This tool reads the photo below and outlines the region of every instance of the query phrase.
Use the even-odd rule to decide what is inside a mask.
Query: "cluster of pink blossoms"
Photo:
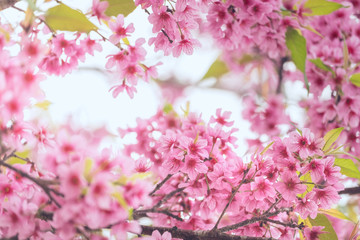
[[[338,192],[344,188],[340,182],[341,176],[339,167],[334,166],[334,157],[324,155],[322,148],[324,144],[323,139],[315,137],[308,129],[304,129],[302,133],[294,132],[284,139],[276,138],[270,148],[264,153],[253,155],[249,160],[244,160],[237,156],[233,150],[235,138],[231,135],[236,129],[232,128],[233,122],[228,121],[229,113],[219,109],[216,116],[212,118],[208,124],[204,123],[198,115],[191,113],[183,120],[177,117],[173,113],[165,114],[161,111],[151,119],[145,120],[139,120],[136,128],[131,128],[121,133],[136,132],[138,142],[127,146],[126,151],[129,155],[136,153],[150,160],[146,167],[142,166],[139,171],[149,171],[156,172],[160,181],[170,177],[154,195],[155,202],[160,201],[169,193],[174,193],[168,201],[158,206],[159,209],[165,209],[173,215],[156,212],[148,214],[158,226],[176,226],[181,229],[196,230],[211,230],[215,225],[226,205],[233,194],[233,198],[223,218],[217,225],[220,230],[244,236],[263,237],[272,237],[278,239],[293,239],[295,232],[301,230],[307,237],[312,230],[299,225],[291,225],[290,223],[298,222],[298,217],[304,219],[308,217],[314,218],[318,213],[318,209],[328,209],[340,199]],[[267,220],[241,225],[246,221],[257,217],[262,217]],[[272,215],[266,218],[267,213],[279,211],[276,216]],[[275,224],[280,222],[285,224]]]
[[[305,35],[307,41],[308,47],[309,58],[316,59],[320,59],[328,68],[328,70],[321,69],[314,64],[309,62],[307,65],[307,74],[310,84],[310,92],[314,95],[313,99],[310,99],[303,102],[303,106],[308,109],[308,115],[310,119],[308,126],[311,129],[322,134],[331,129],[338,127],[345,127],[343,137],[343,141],[351,152],[358,155],[360,152],[358,147],[360,142],[359,134],[360,132],[360,107],[359,88],[353,84],[349,82],[350,76],[360,70],[358,66],[360,59],[360,37],[359,24],[358,20],[354,14],[359,11],[359,5],[355,0],[348,3],[341,1],[341,3],[349,7],[340,9],[329,15],[318,17],[311,22],[312,26],[323,36],[321,37],[315,33],[307,32]],[[320,97],[323,93],[330,86],[331,97],[325,99]]]

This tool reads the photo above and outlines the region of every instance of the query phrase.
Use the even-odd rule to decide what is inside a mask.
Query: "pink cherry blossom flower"
[[[226,111],[221,114],[221,110],[219,107],[216,111],[216,118],[212,116],[211,117],[209,123],[213,123],[215,122],[219,124],[224,126],[231,127],[233,125],[234,121],[230,121],[226,120],[229,119],[231,115],[231,113],[230,111]]]
[[[105,13],[106,9],[108,8],[109,4],[107,1],[93,0],[92,7],[92,15],[97,17],[99,22],[100,23],[101,23],[100,19],[108,19],[107,15]]]
[[[126,84],[125,79],[121,85],[116,85],[109,89],[109,91],[113,91],[113,93],[112,94],[115,99],[119,94],[119,93],[124,91],[125,89],[130,98],[133,98],[135,93],[137,92],[136,88],[134,86],[128,85]]]
[[[273,198],[276,194],[276,192],[272,185],[272,183],[267,179],[262,178],[264,177],[255,177],[255,181],[250,184],[251,186],[251,192],[252,190],[254,194],[253,194],[256,200],[261,201],[265,199],[263,198]]]
[[[315,193],[313,192],[309,192],[304,198],[300,199],[298,199],[298,202],[296,206],[295,211],[299,213],[301,217],[301,218],[305,219],[309,216],[314,219],[315,218],[317,214],[318,206],[315,202],[311,200],[313,197]]]
[[[182,39],[181,41],[177,42],[175,47],[174,47],[172,52],[174,57],[178,57],[182,54],[180,53],[183,52],[188,55],[192,55],[195,47],[199,47],[200,46],[200,42],[198,40],[188,38],[190,39]]]
[[[167,12],[167,7],[165,6],[161,6],[160,8],[156,8],[152,9],[155,11],[153,13],[149,15],[148,19],[151,24],[153,24],[153,30],[152,28],[153,33],[157,33],[158,32],[163,28],[168,32],[174,32],[176,29],[176,23],[173,17],[170,13]]]
[[[111,42],[114,44],[118,44],[120,40],[121,39],[130,36],[130,33],[133,33],[135,30],[133,23],[129,24],[126,28],[124,25],[124,16],[121,14],[119,14],[116,19],[115,22],[110,21],[109,23],[109,27],[114,33],[109,38],[110,42]]]
[[[317,182],[323,179],[324,177],[324,161],[321,159],[314,159],[312,160],[302,168],[302,173],[304,174],[310,171],[312,181]]]
[[[314,226],[311,228],[306,227],[304,230],[304,235],[306,239],[307,240],[318,240],[320,239],[319,236],[324,233],[327,233],[323,231],[320,231],[325,227],[321,226]]]
[[[206,165],[197,157],[189,155],[191,156],[185,156],[185,163],[181,171],[189,175],[190,180],[195,180],[199,173],[206,173],[208,169]]]
[[[284,199],[288,201],[292,201],[296,199],[296,195],[302,193],[306,190],[306,186],[302,184],[301,184],[299,179],[295,174],[288,172],[284,172],[281,177],[282,181],[275,184],[276,189],[281,193]]]
[[[333,204],[337,203],[340,199],[340,197],[337,191],[334,187],[330,186],[327,186],[326,188],[320,189],[317,188],[313,190],[315,193],[312,199],[318,204],[319,208],[323,208],[326,209],[331,208],[332,204]]]
[[[152,232],[152,236],[148,239],[151,240],[172,240],[172,236],[171,233],[167,232],[168,231],[164,232],[161,236],[161,233],[157,230],[156,230]]]

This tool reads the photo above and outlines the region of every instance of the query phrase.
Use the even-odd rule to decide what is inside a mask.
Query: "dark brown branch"
[[[164,214],[179,221],[183,221],[184,220],[180,217],[174,214],[167,210],[155,209],[147,209],[143,210],[135,210],[133,214],[133,218],[136,219],[147,216],[146,213],[157,213]]]
[[[247,174],[249,170],[250,169],[246,169],[244,172],[244,173],[243,177],[241,181],[235,190],[233,190],[232,194],[228,202],[223,210],[214,227],[213,226],[213,230],[217,229],[218,226],[221,220],[227,209],[230,205],[233,199],[241,186],[245,183],[245,179]]]
[[[168,174],[161,182],[157,184],[153,191],[148,195],[153,196],[155,192],[159,190],[173,175],[174,174]]]
[[[10,7],[14,6],[19,0],[0,0],[0,10],[3,10]]]
[[[166,202],[166,201],[172,197],[177,193],[182,191],[186,188],[182,187],[184,188],[179,188],[171,192],[163,197],[152,209],[156,209],[160,207],[162,203]]]
[[[267,218],[267,219],[264,220],[264,222],[269,222],[273,223],[287,227],[293,228],[297,228],[301,230],[302,229],[306,226],[303,225],[303,223],[299,225],[300,224],[292,223],[293,222],[285,223],[280,221]]]
[[[340,191],[339,190],[339,194],[347,194],[351,195],[360,194],[360,186],[356,187],[346,188],[344,190]]]
[[[0,161],[0,166],[3,166],[21,175],[21,176],[30,180],[43,189],[43,190],[46,194],[49,197],[50,201],[54,202],[56,206],[60,208],[61,206],[57,200],[53,197],[51,193],[53,193],[58,196],[64,197],[65,196],[61,193],[53,189],[48,187],[48,182],[49,181],[36,178],[22,171],[3,161]]]
[[[281,92],[282,85],[283,79],[283,69],[285,62],[286,62],[290,59],[287,57],[282,57],[280,61],[280,63],[278,69],[277,68],[278,74],[278,83],[276,91],[277,94],[280,94]]]
[[[158,230],[162,235],[165,231],[170,232],[173,238],[180,238],[184,240],[272,240],[272,238],[257,237],[241,236],[230,235],[216,231],[195,231],[179,229],[175,227],[171,228],[163,227],[145,226],[141,226],[142,228],[142,234],[149,235],[151,235],[153,231]]]
[[[232,225],[229,225],[225,227],[219,229],[220,232],[226,232],[248,225],[261,221],[263,221],[268,218],[272,216],[275,216],[282,212],[288,212],[293,210],[290,208],[281,208],[283,209],[279,209],[274,212],[263,214],[264,215],[254,217],[243,221]]]

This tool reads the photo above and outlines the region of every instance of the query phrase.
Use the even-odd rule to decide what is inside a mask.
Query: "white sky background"
[[[95,127],[105,125],[115,134],[118,127],[134,126],[137,117],[146,118],[152,116],[163,103],[159,89],[154,82],[146,83],[140,79],[134,99],[130,99],[124,91],[115,99],[109,92],[110,87],[119,82],[107,77],[102,72],[85,69],[94,67],[105,70],[106,55],[117,53],[118,49],[112,45],[108,43],[102,44],[103,52],[96,52],[94,57],[87,55],[86,63],[79,63],[80,70],[75,69],[72,73],[62,77],[50,77],[40,84],[47,98],[52,103],[48,110],[55,124],[65,121],[71,116],[74,121],[85,128]],[[239,139],[239,153],[244,154],[246,150],[245,138],[251,137],[250,124],[241,118],[242,108],[240,98],[235,94],[228,91],[206,88],[188,87],[183,98],[177,101],[176,110],[181,113],[180,107],[185,107],[187,101],[190,101],[190,110],[195,112],[202,113],[203,118],[207,121],[217,108],[221,108],[225,111],[231,111],[235,126],[241,130],[236,134]],[[153,46],[143,45],[147,49],[146,63],[153,64],[160,61],[164,64],[157,67],[161,79],[165,79],[171,76],[175,76],[185,83],[194,83],[201,79],[220,52],[214,48],[210,37],[200,39],[202,47],[195,50],[194,54],[190,56],[184,55],[178,58],[164,57],[162,52],[154,53]],[[125,19],[125,24],[134,23],[135,31],[129,39],[132,44],[138,38],[143,37],[147,40],[153,36],[152,27],[147,20],[147,15],[142,9],[138,8]],[[75,9],[80,9],[85,13],[89,10],[92,0],[80,0],[78,1],[62,1]],[[0,17],[9,21],[18,19],[23,16],[16,10],[11,9],[0,12]],[[25,4],[18,3],[16,6],[26,9]],[[102,34],[109,36],[109,32]]]

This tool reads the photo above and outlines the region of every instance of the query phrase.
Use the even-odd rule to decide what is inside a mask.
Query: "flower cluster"
[[[205,124],[198,115],[191,113],[183,120],[177,118],[172,114],[164,114],[160,112],[150,120],[139,120],[136,128],[129,128],[126,132],[136,132],[138,143],[127,146],[127,151],[129,155],[136,153],[149,158],[152,165],[147,168],[158,174],[159,181],[166,181],[153,197],[162,204],[156,206],[160,209],[165,209],[174,215],[163,215],[160,211],[147,214],[154,219],[156,225],[167,226],[175,225],[179,228],[193,230],[211,230],[215,226],[224,231],[246,236],[260,237],[264,236],[283,239],[292,239],[295,232],[302,228],[307,236],[311,230],[299,225],[294,226],[290,224],[296,218],[316,217],[319,209],[328,209],[340,199],[338,192],[343,189],[343,185],[338,181],[341,179],[340,168],[334,165],[334,157],[325,155],[322,150],[324,143],[323,138],[317,138],[308,129],[304,129],[302,133],[294,132],[284,139],[276,138],[271,146],[260,154],[254,155],[249,160],[243,160],[233,151],[234,141],[233,132],[237,130],[231,127],[233,123],[228,120],[228,113],[221,114],[220,108],[209,124]],[[245,221],[256,217],[267,219],[262,221],[241,225]],[[281,210],[285,212],[267,217],[268,213]],[[169,193],[174,193],[167,202],[160,200],[167,197]],[[238,227],[235,223],[240,223]]]

